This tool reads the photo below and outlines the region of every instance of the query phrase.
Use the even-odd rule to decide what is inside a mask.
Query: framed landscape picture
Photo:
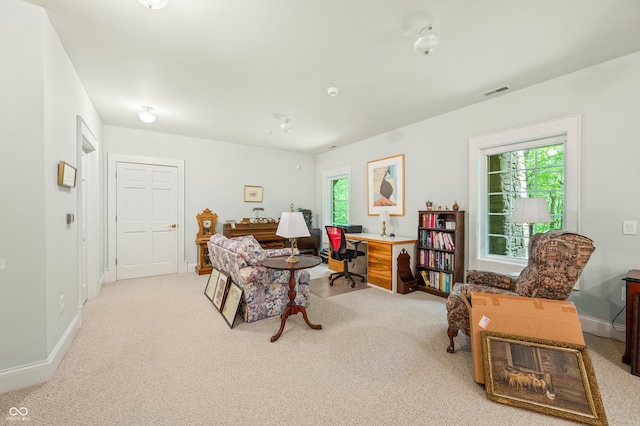
[[[214,293],[214,296],[212,301],[215,308],[219,311],[222,309],[225,299],[230,281],[230,277],[228,273],[220,271]]]
[[[367,191],[368,215],[379,215],[381,211],[387,210],[390,215],[404,216],[404,154],[394,156],[371,161],[367,163]]]
[[[563,342],[532,338],[487,331],[481,331],[481,339],[483,354],[486,394],[489,399],[509,405],[528,409],[592,425],[608,425],[596,378],[586,346]]]
[[[238,310],[240,304],[243,291],[239,285],[232,283],[229,287],[227,295],[225,299],[224,306],[222,310],[222,314],[230,328],[233,328]]]

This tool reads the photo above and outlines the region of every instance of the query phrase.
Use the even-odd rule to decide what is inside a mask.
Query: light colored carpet
[[[421,292],[401,296],[374,289],[353,292],[326,299],[310,295],[309,320],[323,325],[323,331],[308,328],[299,314],[289,318],[280,340],[272,344],[269,339],[278,330],[280,319],[275,317],[248,324],[240,321],[231,330],[203,293],[207,277],[191,273],[107,283],[100,296],[85,303],[83,325],[53,378],[47,383],[0,395],[0,419],[6,419],[11,407],[28,407],[32,425],[176,425],[180,424],[223,425],[553,425],[575,424],[563,419],[487,400],[484,387],[473,382],[469,338],[458,336],[456,354],[447,354],[445,299]],[[619,362],[625,346],[620,342],[585,335],[610,425],[635,425],[640,416],[637,391],[640,378],[629,374],[629,367]]]

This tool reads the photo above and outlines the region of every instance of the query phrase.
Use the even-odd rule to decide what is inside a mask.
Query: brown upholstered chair
[[[560,300],[567,299],[595,248],[591,240],[581,235],[561,230],[553,230],[542,234],[538,234],[530,240],[528,264],[516,279],[509,275],[485,271],[469,270],[466,275],[466,283],[456,283],[451,291],[446,304],[447,312],[449,345],[447,350],[450,354],[454,352],[454,340],[459,330],[470,336],[469,308],[472,304],[471,292],[495,293]]]

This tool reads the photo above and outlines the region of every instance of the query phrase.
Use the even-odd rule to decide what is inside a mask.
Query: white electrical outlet
[[[64,309],[64,295],[62,295],[60,296],[59,313],[63,313]]]
[[[626,235],[637,235],[637,221],[627,220],[623,220],[623,234]]]

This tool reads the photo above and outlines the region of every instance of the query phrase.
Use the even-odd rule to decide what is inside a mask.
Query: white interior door
[[[177,250],[177,236],[176,227],[178,222],[177,189],[177,168],[171,166],[118,162],[116,177],[116,238],[117,242],[116,275],[118,280],[141,277],[178,273]]]
[[[81,155],[81,183],[80,187],[82,192],[81,197],[81,213],[79,218],[80,222],[80,238],[81,242],[80,249],[80,266],[81,270],[80,275],[81,294],[80,305],[82,305],[86,302],[88,293],[87,289],[88,277],[88,248],[87,233],[88,211],[88,200],[87,177],[88,173],[87,154],[83,147]]]

